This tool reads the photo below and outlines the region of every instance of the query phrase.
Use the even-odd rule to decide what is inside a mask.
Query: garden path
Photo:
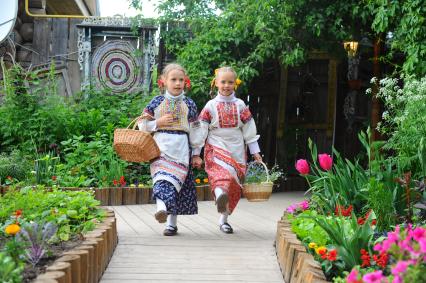
[[[194,216],[178,216],[178,223],[179,232],[177,236],[171,237],[162,236],[164,225],[157,223],[153,216],[155,209],[154,204],[142,205],[114,206],[119,237],[119,243],[100,283],[174,282],[284,282],[276,257],[274,244],[277,222],[287,206],[303,198],[303,192],[274,193],[268,202],[250,203],[245,199],[241,200],[234,213],[229,220],[234,229],[234,234],[227,235],[218,230],[218,216],[213,201],[205,201],[199,202],[199,214]]]

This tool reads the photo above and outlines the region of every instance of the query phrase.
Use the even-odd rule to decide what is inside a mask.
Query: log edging
[[[96,227],[93,231],[83,234],[84,241],[74,248],[65,252],[58,258],[47,268],[45,273],[38,275],[34,282],[45,283],[51,282],[66,283],[98,283],[109,262],[118,243],[116,219],[113,211],[109,209],[105,209],[106,215],[105,219],[100,223]]]
[[[292,231],[290,222],[286,219],[278,221],[275,247],[278,261],[283,277],[285,283],[324,283],[329,282],[326,279],[319,262],[315,260],[313,256],[306,251],[306,248],[303,244]]]

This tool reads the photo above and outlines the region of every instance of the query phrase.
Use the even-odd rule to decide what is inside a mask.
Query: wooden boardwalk
[[[241,200],[234,213],[228,219],[234,230],[234,234],[227,235],[221,232],[218,225],[218,216],[213,201],[198,202],[199,214],[192,216],[178,216],[178,235],[173,237],[166,237],[162,235],[164,225],[157,223],[153,216],[155,209],[155,204],[141,205],[118,206],[112,207],[116,213],[119,238],[119,243],[108,267],[103,276],[101,283],[171,282],[283,282],[274,247],[274,242],[277,222],[287,206],[303,198],[303,192],[291,192],[289,193],[274,193],[268,202],[250,203],[245,199]]]

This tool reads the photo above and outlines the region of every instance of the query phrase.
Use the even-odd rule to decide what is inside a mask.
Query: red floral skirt
[[[230,213],[232,213],[239,201],[241,197],[242,184],[245,176],[246,169],[246,165],[238,163],[232,158],[230,152],[210,144],[206,143],[204,150],[205,165],[205,169],[208,175],[209,181],[214,196],[214,189],[218,187],[228,194],[229,200],[229,207]],[[231,173],[228,169],[218,163],[217,161],[221,161],[234,169],[236,174]]]

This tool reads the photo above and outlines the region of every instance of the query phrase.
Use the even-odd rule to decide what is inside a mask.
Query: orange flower
[[[321,255],[321,256],[326,254],[327,252],[327,248],[323,246],[319,247],[314,251],[319,255]]]
[[[200,184],[201,180],[198,178],[194,180],[196,181],[195,182],[198,184]]]
[[[204,183],[208,183],[208,178],[204,178],[203,181]]]
[[[16,235],[20,230],[20,226],[16,224],[11,224],[9,225],[5,228],[5,230],[6,234],[11,235]]]

